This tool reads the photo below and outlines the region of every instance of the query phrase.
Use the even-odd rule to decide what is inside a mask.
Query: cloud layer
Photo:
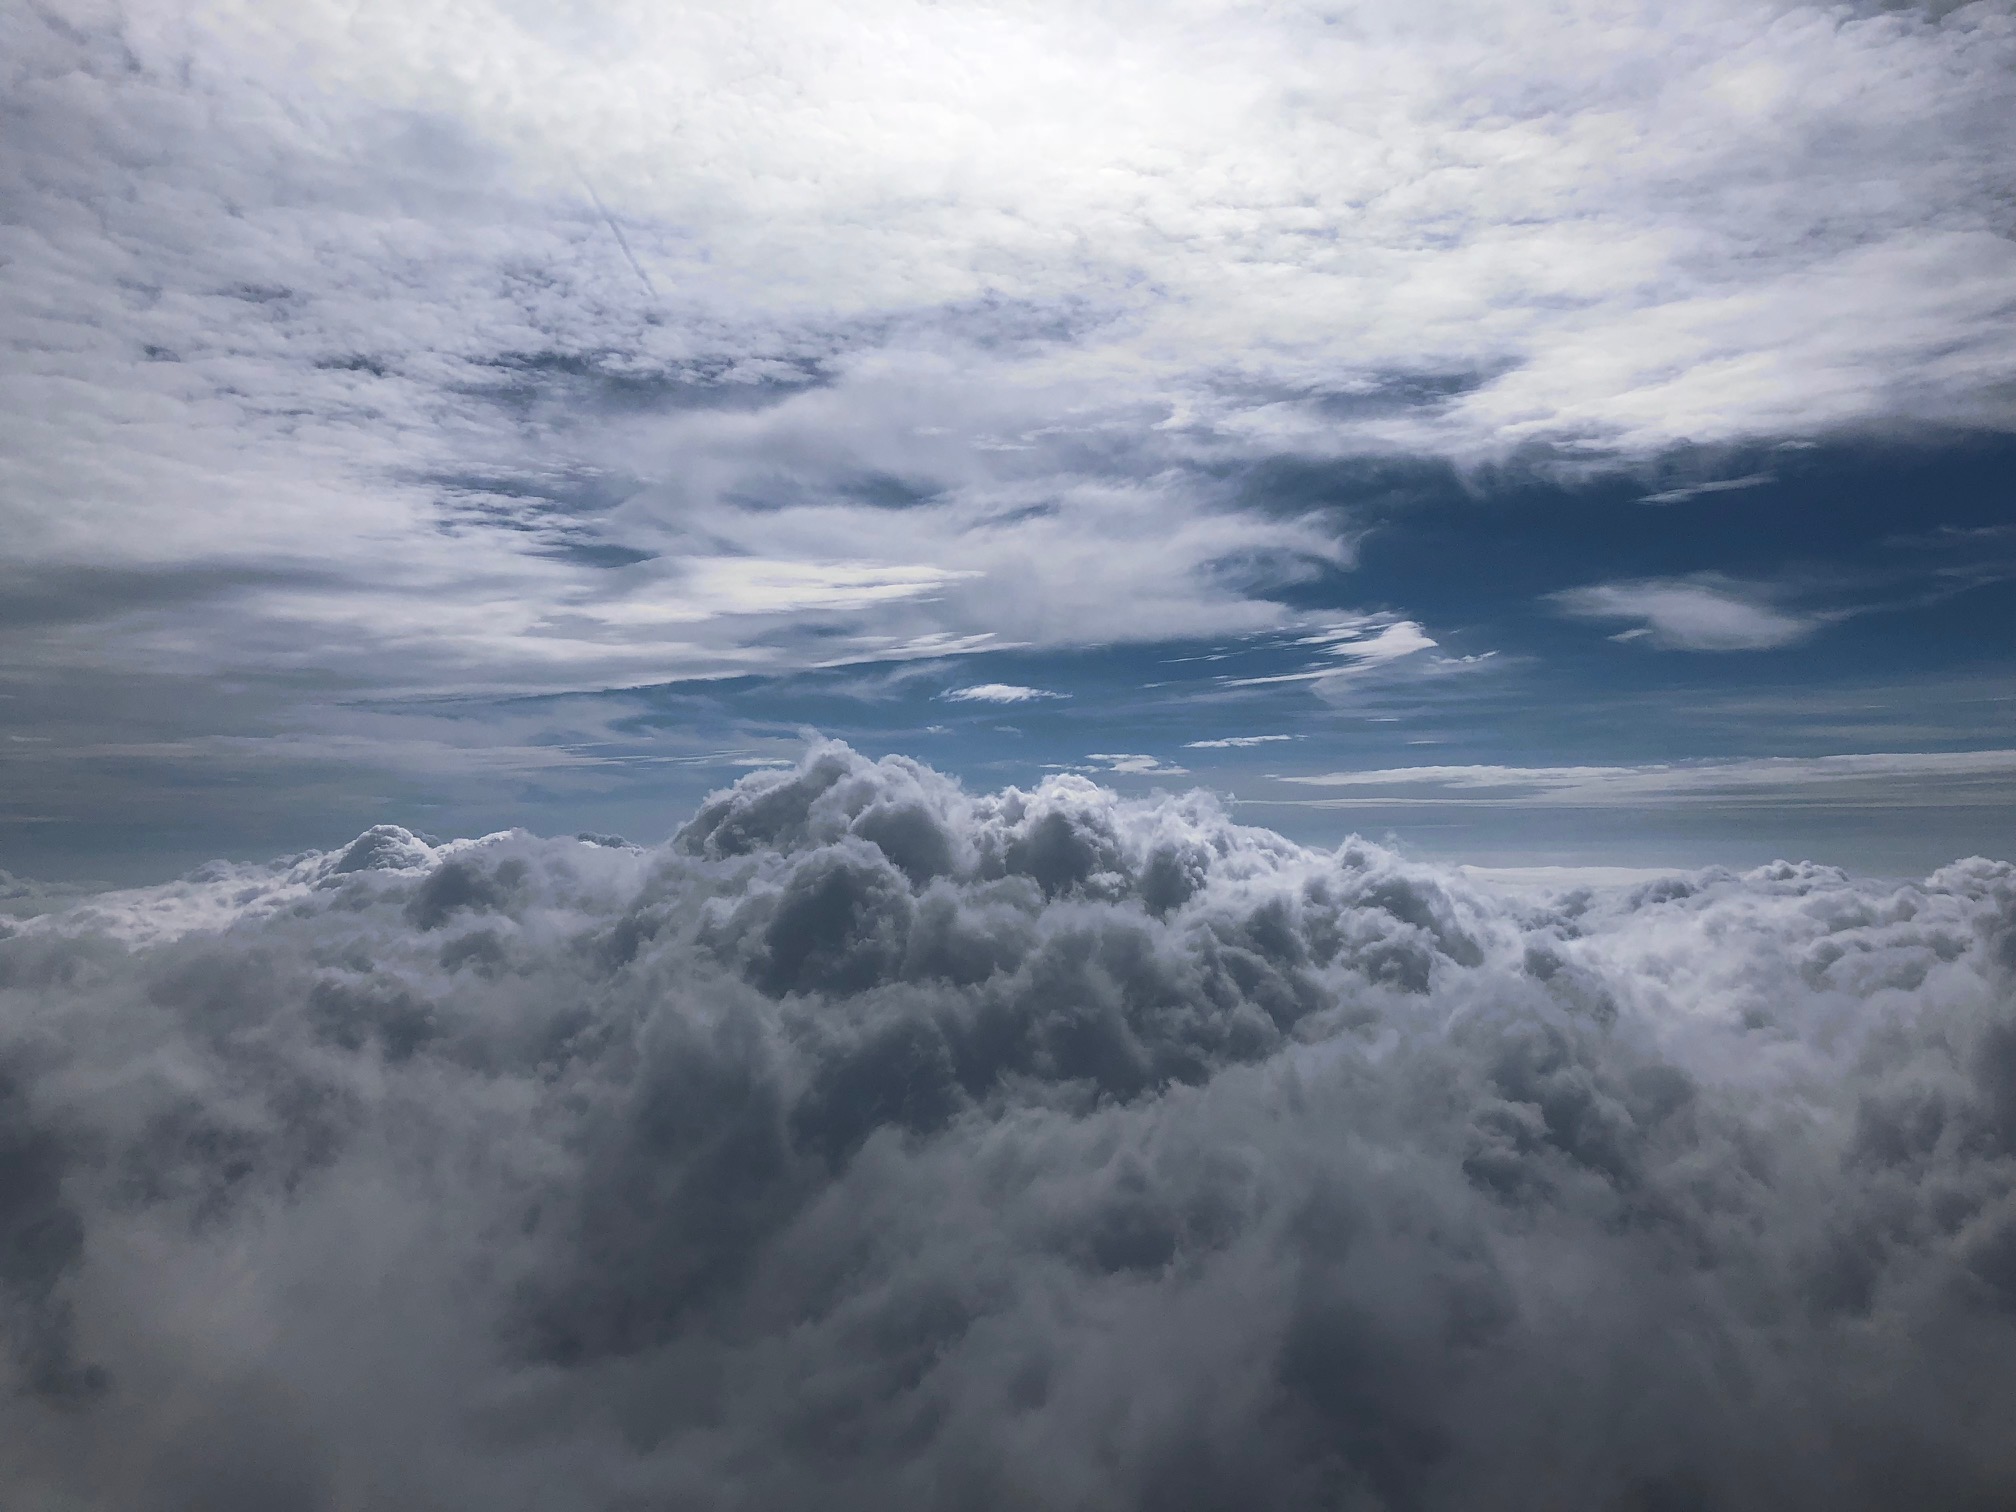
[[[9,14],[0,189],[7,197],[5,519],[12,561],[35,576],[35,666],[134,665],[158,675],[256,667],[386,692],[581,689],[1022,644],[1075,646],[1288,628],[1282,585],[1347,559],[1344,523],[1252,506],[1226,479],[1267,459],[1406,454],[1476,464],[1537,452],[1572,466],[1637,461],[1672,448],[1922,425],[2009,428],[2016,260],[2008,235],[2016,26],[1994,5],[1862,14],[1729,0],[1544,6],[1515,16],[1494,5],[1015,5],[597,4],[553,15],[501,2],[248,5],[227,0],[80,3]]]
[[[1976,859],[1902,885],[1797,864],[1616,885],[1481,880],[1353,842],[1323,854],[1229,822],[1205,796],[1127,802],[1079,777],[975,796],[918,764],[827,746],[714,797],[664,850],[512,833],[444,844],[382,826],[342,850],[91,899],[0,927],[0,1322],[13,1392],[0,1399],[0,1456],[27,1501],[102,1508],[1130,1507],[1987,1506],[2016,1493],[2016,869]]]

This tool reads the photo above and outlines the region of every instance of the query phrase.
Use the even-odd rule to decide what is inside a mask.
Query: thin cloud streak
[[[2016,750],[1910,752],[1587,766],[1432,765],[1349,772],[1277,775],[1279,781],[1309,787],[1390,790],[1379,793],[1310,800],[1247,799],[1332,808],[1484,804],[1541,807],[1788,804],[1873,808],[1999,804],[2016,797]],[[1443,790],[1427,796],[1409,790],[1425,787]]]
[[[1636,627],[1610,637],[1618,642],[1641,639],[1660,649],[1705,652],[1757,651],[1781,648],[1799,642],[1839,614],[1787,612],[1766,602],[1764,590],[1717,577],[1687,579],[1649,580],[1595,585],[1556,592],[1548,597],[1562,613],[1580,619],[1639,621]]]
[[[1069,695],[1027,686],[999,683],[987,683],[966,686],[948,690],[939,696],[950,701],[1010,705],[1062,698]]]

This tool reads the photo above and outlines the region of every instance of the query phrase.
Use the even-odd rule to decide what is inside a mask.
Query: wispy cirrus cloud
[[[1154,755],[1134,753],[1089,753],[1086,759],[1099,764],[1099,769],[1108,775],[1184,775],[1188,770],[1180,765],[1169,763]]]
[[[1009,705],[1063,698],[1068,695],[1029,686],[1003,683],[984,683],[950,689],[939,696],[949,701]]]
[[[2016,750],[1851,754],[1649,763],[1629,765],[1514,766],[1489,764],[1422,766],[1281,776],[1280,781],[1307,787],[1360,790],[1347,797],[1306,801],[1332,807],[1475,803],[1570,807],[1574,806],[1804,804],[1894,808],[2007,802],[2016,795]]]
[[[1773,474],[1760,472],[1735,477],[1674,486],[1645,495],[1638,502],[1649,504],[1667,504],[1680,503],[1698,497],[1761,487],[1773,481]]]
[[[1716,652],[1751,651],[1781,648],[1802,640],[1840,614],[1790,611],[1770,603],[1767,589],[1714,576],[1642,580],[1593,585],[1559,592],[1548,597],[1560,611],[1574,618],[1604,621],[1637,621],[1634,627],[1611,636],[1617,641],[1643,639],[1659,649]]]
[[[1305,681],[1345,680],[1359,673],[1370,672],[1438,645],[1417,622],[1389,616],[1365,616],[1323,627],[1314,633],[1297,637],[1290,643],[1296,647],[1309,647],[1331,659],[1293,672],[1225,679],[1226,686],[1249,687]]]

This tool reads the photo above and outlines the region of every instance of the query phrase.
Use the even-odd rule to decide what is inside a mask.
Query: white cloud
[[[1437,644],[1416,621],[1368,616],[1298,638],[1293,644],[1317,647],[1343,665],[1322,664],[1292,673],[1225,679],[1227,687],[1246,687],[1303,681],[1343,683],[1360,674],[1370,672],[1422,651],[1434,648]]]
[[[1637,441],[1852,419],[1926,384],[1969,411],[2013,353],[1978,317],[2006,309],[2012,288],[1995,198],[2007,185],[2008,28],[1978,6],[1937,23],[1701,0],[1646,13],[1611,2],[1513,18],[1485,5],[1372,6],[1344,18],[1320,7],[968,6],[921,10],[889,0],[841,15],[775,0],[679,16],[620,2],[581,12],[566,42],[501,4],[448,27],[395,6],[302,4],[246,30],[233,61],[261,77],[284,64],[365,109],[444,111],[537,193],[575,192],[581,163],[663,287],[700,283],[722,308],[825,315],[991,297],[1083,301],[1127,315],[1132,331],[1092,363],[1106,373],[1146,357],[1198,376],[1217,365],[1348,394],[1383,366],[1504,373],[1450,409],[1471,437],[1592,431]],[[1248,427],[1296,424],[1292,415],[1241,406],[1225,418]]]
[[[1731,491],[1740,491],[1765,485],[1773,481],[1773,474],[1760,472],[1733,478],[1676,486],[1642,496],[1639,502],[1650,504],[1667,504],[1683,502],[1699,496]]]
[[[1272,743],[1292,740],[1297,737],[1283,734],[1240,736],[1186,742],[1185,749],[1244,749]]]
[[[1301,638],[1297,644],[1321,646],[1327,654],[1358,664],[1374,665],[1435,647],[1437,643],[1425,633],[1419,624],[1408,620],[1399,620],[1388,623],[1367,619],[1329,627],[1317,634]]]
[[[1757,758],[1621,765],[1552,766],[1444,765],[1282,776],[1281,781],[1307,786],[1382,790],[1378,795],[1316,801],[1330,807],[1485,802],[1540,806],[1583,806],[1799,804],[1884,808],[2007,803],[2016,795],[2016,750],[1985,750]]]
[[[1661,649],[1723,652],[1774,649],[1798,642],[1836,615],[1800,614],[1774,607],[1764,601],[1764,590],[1716,578],[1631,581],[1587,586],[1550,595],[1551,601],[1572,617],[1600,620],[1637,620],[1639,626],[1611,637],[1620,640],[1644,638]]]
[[[1066,695],[1022,685],[998,683],[987,683],[967,686],[948,690],[939,696],[952,701],[1015,704],[1065,697]]]
[[[1102,764],[1104,772],[1120,775],[1179,775],[1187,772],[1187,768],[1167,763],[1154,755],[1119,753],[1090,753],[1086,759]]]
[[[931,594],[960,579],[981,576],[976,572],[949,571],[929,566],[768,560],[757,558],[722,557],[696,563],[660,596],[600,600],[583,607],[585,615],[609,624],[638,625],[685,622],[725,615],[780,614],[816,610],[852,610]]]

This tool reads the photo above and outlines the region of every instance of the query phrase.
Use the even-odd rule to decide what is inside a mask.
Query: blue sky
[[[1787,852],[1889,873],[2011,847],[2016,831],[2016,210],[2016,27],[2005,6],[1809,8],[1731,0],[1550,6],[862,5],[196,4],[76,2],[1,20],[7,432],[0,437],[1,867],[31,875],[144,879],[202,860],[331,844],[380,819],[450,835],[514,826],[659,838],[706,793],[825,734],[996,787],[1076,770],[1129,790],[1204,785],[1249,819],[1315,841],[1363,830],[1425,853],[1496,864],[1753,862]]]

